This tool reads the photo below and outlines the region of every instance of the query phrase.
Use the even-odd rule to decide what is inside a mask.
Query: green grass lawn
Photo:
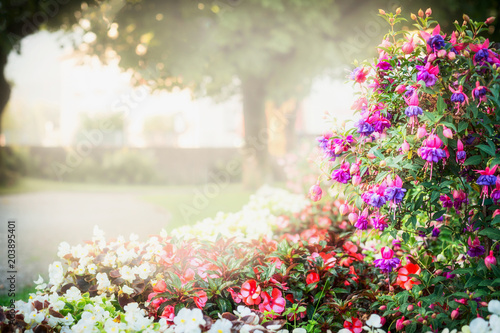
[[[35,286],[27,286],[20,289],[21,290],[16,290],[15,296],[14,298],[15,300],[19,300],[28,301],[30,292],[31,293],[35,293],[36,291]],[[5,296],[2,292],[2,294],[0,294],[0,306],[8,306],[10,303],[11,297],[8,296],[6,292]]]

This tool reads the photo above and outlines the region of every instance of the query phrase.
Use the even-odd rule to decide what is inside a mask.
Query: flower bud
[[[423,18],[424,17],[424,13],[422,9],[419,9],[418,14],[419,17]]]
[[[417,138],[420,139],[426,136],[427,134],[427,132],[425,126],[420,126],[417,130]]]
[[[386,167],[387,163],[385,160],[383,160],[379,162],[379,166],[382,168]]]
[[[451,314],[451,319],[453,320],[459,317],[460,314],[458,309],[456,309],[452,311]]]
[[[386,13],[383,9],[379,9],[379,14],[381,15],[385,15]]]
[[[361,182],[361,177],[358,175],[354,175],[352,178],[352,183],[354,186],[358,186]]]
[[[410,311],[408,312],[413,311],[414,307],[413,304],[411,304],[407,306],[407,311]]]
[[[395,91],[400,94],[404,93],[406,90],[406,85],[402,84],[401,84],[399,85],[395,88]]]
[[[412,12],[410,16],[412,20],[416,20],[417,18],[418,17],[414,14]]]
[[[401,147],[401,149],[402,153],[406,153],[410,150],[410,146],[409,144],[405,139]]]
[[[470,20],[469,16],[467,14],[463,14],[463,17],[464,21],[469,22]]]
[[[484,259],[484,262],[486,266],[490,271],[493,264],[495,266],[497,264],[497,260],[496,259],[494,255],[493,257],[493,252],[491,249],[490,252],[488,256]]]
[[[453,134],[451,130],[452,129],[450,129],[443,125],[443,134],[446,138],[451,139],[453,138]]]
[[[403,321],[404,323],[404,315],[403,317],[397,320],[396,323],[396,330],[400,331],[403,330],[404,326]]]
[[[432,62],[436,59],[436,55],[433,53],[431,53],[428,57],[428,62]]]
[[[385,305],[383,305],[379,307],[380,312],[381,311],[385,311],[387,308],[387,306]]]
[[[385,317],[381,317],[380,320],[380,322],[382,326],[385,325],[386,321],[386,318]]]
[[[484,22],[489,25],[490,24],[491,24],[495,21],[495,17],[490,17]]]
[[[468,57],[469,59],[470,55],[469,51],[465,50],[464,49],[463,54],[467,59]]]
[[[351,175],[356,174],[359,172],[359,165],[355,163],[353,163],[350,168],[350,173]]]
[[[412,43],[408,42],[404,43],[402,47],[402,51],[406,54],[410,54],[414,51],[414,47]]]
[[[456,55],[455,52],[450,51],[449,53],[448,51],[448,59],[450,60],[454,60],[456,59]]]
[[[315,202],[320,200],[322,196],[322,190],[319,184],[312,185],[309,191],[309,195],[312,201],[316,201]]]
[[[352,212],[348,215],[348,219],[353,225],[358,219],[358,214],[354,212]]]
[[[349,210],[349,206],[346,204],[341,204],[339,208],[339,212],[341,215],[345,215]]]
[[[398,7],[395,12],[397,15],[401,14],[401,7]]]
[[[431,316],[432,319],[435,319],[437,316],[436,312],[435,314],[434,312]]]
[[[437,53],[437,55],[439,58],[443,58],[445,57],[447,53],[446,50],[442,49],[443,50],[439,50]]]
[[[500,209],[496,209],[493,213],[492,217],[494,218],[495,216],[500,215]]]
[[[430,17],[428,16],[432,15],[432,11],[431,8],[428,8],[425,12],[426,17]]]
[[[437,275],[441,275],[443,271],[442,269],[439,269],[435,271],[436,276]]]
[[[370,153],[366,155],[369,159],[374,159],[377,157],[372,153]]]

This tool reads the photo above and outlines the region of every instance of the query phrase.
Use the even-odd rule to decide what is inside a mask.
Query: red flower
[[[408,290],[412,289],[412,285],[420,284],[420,282],[413,279],[410,275],[412,274],[419,275],[421,271],[420,267],[416,264],[408,263],[408,264],[398,269],[398,276],[396,282],[396,284],[405,289]]]
[[[193,297],[194,301],[196,305],[199,309],[204,309],[202,308],[206,305],[207,299],[208,301],[207,295],[205,291],[201,290],[196,293],[197,296]]]
[[[344,322],[344,328],[349,330],[353,333],[361,333],[363,329],[362,328],[363,325],[361,320],[357,319],[358,318],[351,317],[349,321],[349,319],[345,321]]]
[[[319,267],[326,269],[329,269],[334,267],[337,259],[334,257],[335,253],[333,252],[328,254],[323,252],[317,253],[318,252],[313,252],[309,258],[309,262],[314,265],[318,257],[322,258],[323,264],[323,265]]]
[[[159,293],[165,292],[166,290],[166,284],[164,280],[159,280],[154,286],[153,288],[154,292]]]
[[[161,315],[161,318],[165,318],[168,325],[174,324],[173,323],[174,318],[175,314],[175,310],[174,306],[170,305],[167,305],[164,309]]]
[[[269,312],[274,311],[274,312],[279,314],[283,312],[285,308],[285,304],[286,304],[285,298],[282,297],[282,294],[280,290],[274,287],[272,293],[271,297],[267,292],[262,292],[262,296],[263,300],[262,304],[259,305],[259,310],[262,312],[266,311]]]
[[[247,281],[242,285],[240,293],[245,304],[248,305],[256,305],[260,304],[261,300],[260,293],[261,295],[261,287],[257,285],[256,281],[252,279]]]
[[[318,282],[320,279],[319,274],[315,272],[311,272],[307,275],[306,280],[307,285]]]

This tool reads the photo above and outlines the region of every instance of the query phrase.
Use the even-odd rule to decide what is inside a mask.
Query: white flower
[[[134,271],[128,266],[126,265],[122,267],[119,270],[120,273],[122,278],[127,281],[131,283],[136,279]]]
[[[71,255],[72,253],[73,257],[78,258],[86,257],[88,255],[88,251],[87,247],[83,246],[80,244],[79,244],[71,249]]]
[[[82,298],[80,290],[74,286],[71,287],[71,288],[66,291],[65,295],[64,295],[67,301],[77,301],[81,299]]]
[[[70,244],[66,242],[61,242],[58,247],[58,251],[57,256],[62,259],[64,259],[64,256],[71,253],[71,248]]]
[[[137,241],[139,238],[139,236],[137,234],[133,233],[131,233],[129,237],[129,240],[133,242]]]
[[[490,316],[489,322],[490,328],[492,332],[500,332],[500,318],[498,315],[494,314]]]
[[[469,326],[470,326],[470,331],[474,333],[488,333],[490,332],[488,322],[482,318],[476,318],[472,320]]]
[[[231,333],[232,323],[228,320],[223,318],[218,320],[212,325],[212,326],[208,333]]]
[[[37,323],[37,324],[42,322],[45,318],[45,315],[42,313],[35,310],[36,311],[31,312],[29,315],[24,318],[24,321],[29,324],[33,321]]]
[[[103,290],[107,288],[111,285],[108,277],[106,273],[97,273],[96,276],[98,290]]]
[[[140,278],[144,280],[148,278],[153,272],[154,274],[154,269],[151,265],[147,263],[144,263],[139,266],[135,268],[135,273],[139,275]]]
[[[71,313],[69,313],[64,317],[59,319],[59,322],[63,325],[69,325],[74,322],[74,318],[72,317]]]
[[[294,333],[307,333],[307,331],[303,328],[296,328],[291,332]]]
[[[64,278],[64,270],[62,266],[62,262],[56,261],[55,262],[49,265],[49,283],[55,286],[58,286],[63,282]]]
[[[366,322],[366,326],[367,325],[371,327],[378,328],[382,327],[381,318],[379,315],[375,314],[371,314],[369,318]]]
[[[182,308],[179,312],[174,318],[174,322],[176,326],[175,331],[177,333],[197,332],[201,332],[198,325],[203,325],[207,322],[203,319],[203,314],[201,310],[197,308],[190,310],[192,309]]]
[[[242,305],[239,305],[234,313],[240,317],[240,318],[246,316],[251,315],[253,313],[250,308],[247,307]]]
[[[126,285],[125,284],[122,288],[122,290],[125,294],[130,295],[135,292],[134,289],[133,289]]]
[[[107,319],[104,325],[104,328],[105,332],[118,332],[122,331],[126,329],[126,324],[124,323],[119,322],[115,322],[112,318],[108,318],[110,319]]]
[[[91,264],[87,266],[87,272],[90,274],[94,274],[92,275],[96,274],[97,268],[98,267],[94,264]]]
[[[488,304],[488,311],[493,314],[500,315],[500,301],[496,300],[491,300]]]

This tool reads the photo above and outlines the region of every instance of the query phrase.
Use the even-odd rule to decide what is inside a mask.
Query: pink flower
[[[157,293],[161,293],[166,291],[166,284],[164,280],[158,280],[156,284],[154,285],[153,290],[153,291]]]
[[[406,153],[410,150],[410,146],[409,144],[405,139],[401,147],[401,149],[402,153]]]
[[[259,309],[262,313],[266,311],[269,312],[274,311],[275,313],[280,314],[284,311],[286,302],[282,296],[282,292],[277,288],[273,288],[271,296],[265,290],[262,294],[263,302],[259,305]]]
[[[453,138],[453,134],[451,130],[452,129],[447,128],[444,124],[443,126],[443,134],[446,138],[451,139]]]
[[[320,200],[322,196],[322,190],[319,184],[312,185],[309,191],[309,195],[311,198],[311,200],[315,202]]]
[[[424,137],[428,134],[426,130],[425,125],[421,126],[417,129],[417,138],[420,139]]]
[[[406,40],[408,41],[404,43],[402,47],[402,51],[406,54],[410,54],[414,51],[415,47],[415,44],[413,40],[413,36]]]
[[[460,164],[464,162],[466,158],[466,152],[464,151],[464,147],[462,142],[459,138],[457,141],[457,150],[456,159],[457,163],[461,163]]]
[[[208,301],[207,295],[205,291],[202,290],[197,292],[195,297],[193,297],[194,301],[196,305],[199,309],[204,309],[202,308],[206,305],[207,299]]]
[[[402,84],[401,84],[399,85],[395,88],[395,91],[400,94],[404,93],[406,90],[406,85]]]
[[[345,329],[346,329],[353,333],[361,333],[363,330],[362,325],[363,327],[363,325],[362,321],[356,318],[352,317],[349,319],[345,320],[343,325]]]
[[[485,258],[484,262],[486,266],[489,270],[491,270],[491,266],[497,264],[497,260],[496,259],[494,255],[493,257],[493,251],[490,250],[490,251],[489,255]]]
[[[309,285],[318,282],[320,279],[319,274],[315,272],[311,272],[307,275],[306,280],[307,285]]]
[[[168,325],[172,325],[173,323],[174,318],[175,314],[175,310],[174,306],[170,305],[167,305],[164,309],[160,317],[163,318],[165,318]]]
[[[490,91],[487,87],[483,86],[481,86],[479,81],[476,81],[476,86],[472,91],[472,96],[473,100],[478,100],[478,105],[482,102],[488,101],[487,100],[487,98],[486,93]]]
[[[256,284],[258,283],[254,280],[252,279],[247,281],[242,285],[240,293],[243,300],[246,305],[256,305],[260,304],[261,300],[261,287]]]

